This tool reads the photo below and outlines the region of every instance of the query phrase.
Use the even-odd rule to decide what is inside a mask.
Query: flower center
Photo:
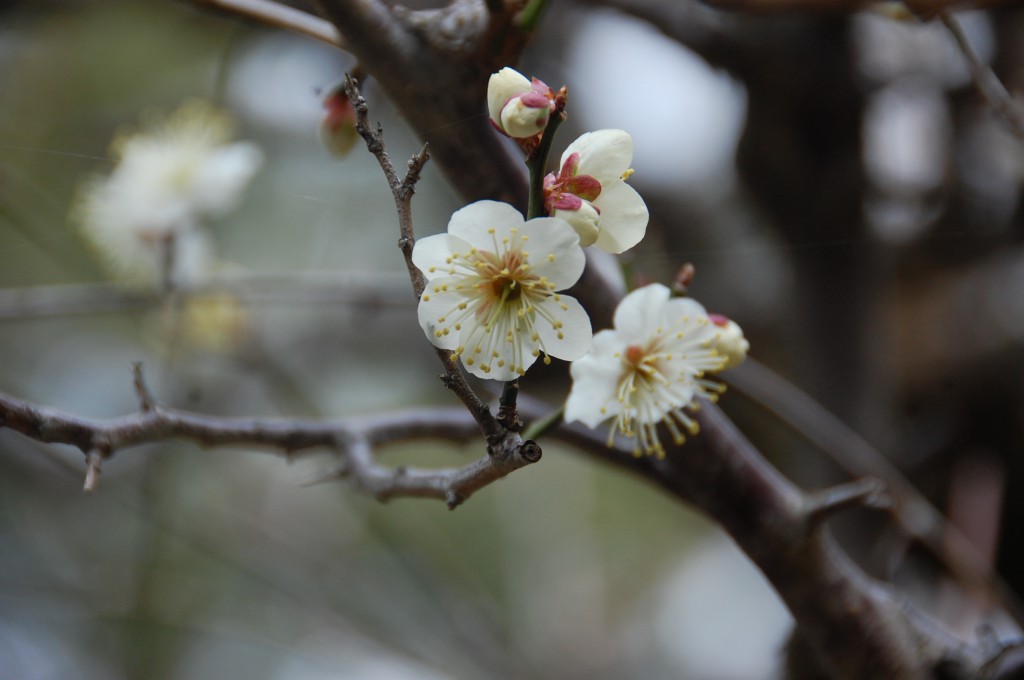
[[[523,288],[519,281],[512,277],[500,276],[491,280],[491,291],[493,298],[499,301],[512,302],[518,301],[522,294]]]
[[[599,181],[590,175],[578,174],[580,155],[578,152],[570,155],[566,160],[558,174],[550,173],[544,178],[543,182],[545,207],[549,215],[555,210],[579,210],[584,200],[590,202],[596,200],[602,191],[602,187]]]
[[[624,357],[626,362],[630,365],[635,368],[644,360],[646,353],[643,348],[637,345],[631,345],[626,348]]]

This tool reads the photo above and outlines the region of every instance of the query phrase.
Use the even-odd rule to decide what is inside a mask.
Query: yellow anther
[[[622,173],[621,178],[624,181],[630,178],[635,172],[635,170],[631,168],[629,168]]]
[[[424,294],[422,297],[422,301],[427,302],[431,299],[430,298],[429,294]]]

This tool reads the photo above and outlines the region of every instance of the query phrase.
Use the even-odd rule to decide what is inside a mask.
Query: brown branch
[[[332,477],[347,476],[355,489],[383,500],[401,497],[438,498],[453,508],[489,484],[539,459],[539,447],[530,442],[504,456],[489,454],[462,467],[424,470],[404,467],[392,468],[377,464],[372,449],[391,443],[429,438],[461,443],[475,435],[478,427],[463,409],[427,409],[326,421],[220,418],[160,407],[151,403],[149,409],[111,420],[82,418],[32,404],[0,394],[0,428],[6,427],[36,441],[72,445],[83,451],[86,459],[85,492],[96,490],[101,464],[115,454],[138,445],[174,439],[190,441],[205,447],[234,446],[256,446],[289,456],[299,451],[321,448],[339,450],[342,465]]]
[[[880,487],[871,481],[810,493],[802,492],[773,468],[715,405],[703,402],[697,414],[702,433],[670,452],[664,460],[633,457],[627,448],[604,447],[604,434],[577,426],[562,426],[552,435],[645,477],[677,497],[701,509],[722,526],[767,577],[793,614],[801,635],[805,636],[833,677],[908,680],[937,677],[937,668],[948,670],[950,679],[972,678],[984,655],[962,641],[949,639],[922,616],[909,612],[902,598],[889,585],[869,579],[836,544],[821,522],[822,515],[864,500],[875,501]]]
[[[409,124],[429,147],[448,179],[467,201],[487,198],[506,201],[525,209],[527,193],[523,167],[514,160],[508,149],[489,124],[484,105],[486,84],[489,74],[507,65],[508,55],[496,46],[482,44],[483,34],[473,33],[480,28],[472,22],[450,22],[447,14],[406,12],[401,19],[379,0],[315,0],[325,17],[331,20],[347,40],[349,50],[377,81]],[[449,40],[443,50],[425,38],[433,34],[448,34],[454,31],[464,33]],[[518,36],[509,13],[501,32],[503,42],[515,42]],[[483,0],[469,0],[470,5]]]
[[[214,7],[256,20],[267,25],[287,29],[346,50],[344,41],[334,26],[329,22],[323,19],[272,0],[193,0],[198,4]]]
[[[973,48],[958,21],[948,10],[942,10],[937,16],[952,35],[970,68],[975,87],[989,106],[1008,126],[1017,137],[1024,139],[1024,112],[1019,108],[1002,82],[987,63],[983,61]]]
[[[770,413],[827,456],[842,469],[856,477],[872,477],[883,481],[892,504],[892,513],[901,531],[924,547],[940,562],[945,565],[956,580],[970,593],[986,605],[1001,603],[1019,623],[1024,619],[1019,601],[993,572],[991,566],[963,536],[949,525],[939,510],[927,500],[901,472],[870,444],[800,389],[754,359],[748,359],[744,365],[724,375],[730,385]]]

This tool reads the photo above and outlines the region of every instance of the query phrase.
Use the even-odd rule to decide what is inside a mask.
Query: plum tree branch
[[[426,279],[412,259],[415,242],[415,236],[412,221],[411,200],[422,169],[429,157],[426,146],[408,162],[409,168],[404,178],[399,178],[383,142],[383,133],[379,126],[375,129],[369,124],[368,107],[358,88],[358,84],[350,74],[345,76],[344,89],[357,115],[356,129],[366,142],[368,150],[377,160],[391,189],[397,210],[400,236],[399,243],[407,268],[415,297],[418,301],[426,286]],[[510,454],[524,444],[517,434],[511,432],[491,414],[489,407],[471,388],[449,352],[438,348],[436,352],[444,368],[443,382],[463,403],[476,420],[492,448],[500,445]]]
[[[254,446],[279,452],[286,456],[313,448],[338,450],[341,465],[329,478],[346,477],[356,489],[382,500],[401,497],[421,497],[442,499],[453,509],[483,487],[538,459],[539,448],[532,444],[516,455],[498,456],[489,454],[462,467],[439,469],[391,468],[377,463],[373,449],[392,443],[438,439],[461,444],[476,435],[477,426],[464,409],[420,409],[368,417],[348,418],[326,421],[220,418],[162,407],[151,401],[143,401],[139,412],[111,420],[102,420],[78,417],[0,394],[0,426],[40,442],[72,445],[86,454],[85,491],[95,491],[102,463],[117,453],[141,444],[177,439],[186,440],[204,447]],[[135,368],[136,381],[142,373]]]
[[[696,414],[702,433],[670,452],[664,460],[632,457],[625,449],[603,448],[601,434],[581,427],[562,426],[557,435],[588,452],[629,469],[698,508],[721,525],[768,578],[795,618],[802,636],[806,636],[832,677],[904,680],[933,678],[941,666],[946,678],[972,679],[984,655],[972,645],[950,639],[925,619],[909,611],[893,587],[867,577],[836,544],[822,521],[823,516],[862,500],[874,505],[879,497],[879,484],[868,481],[810,493],[800,490],[773,468],[715,405],[704,402]]]
[[[949,10],[943,10],[937,14],[939,19],[951,34],[970,68],[975,86],[988,105],[1004,122],[1018,138],[1024,139],[1024,113],[1016,103],[1002,82],[992,69],[976,52],[955,16]]]
[[[345,49],[345,44],[339,33],[331,23],[321,18],[272,0],[193,0],[198,4],[214,7],[256,20],[267,25],[287,29],[335,46]]]

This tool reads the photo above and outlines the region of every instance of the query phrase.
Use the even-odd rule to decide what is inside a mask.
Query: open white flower
[[[534,137],[545,129],[554,106],[554,93],[546,84],[535,78],[531,80],[510,67],[506,67],[491,75],[488,83],[487,98],[490,120],[493,126],[501,132],[511,137],[522,139]]]
[[[414,246],[413,261],[429,280],[418,307],[419,322],[431,343],[460,357],[467,370],[478,377],[507,381],[523,374],[541,354],[571,361],[582,357],[590,348],[592,333],[589,317],[575,299],[556,293],[574,284],[581,275],[586,261],[575,232],[562,220],[546,217],[526,221],[513,206],[493,201],[478,201],[453,213],[447,233],[422,238]]]
[[[636,455],[643,453],[663,456],[665,451],[657,431],[658,424],[664,422],[677,444],[684,441],[683,431],[696,435],[698,425],[683,409],[695,405],[695,398],[702,394],[713,399],[723,390],[722,386],[705,378],[706,373],[722,370],[727,362],[715,347],[717,329],[700,304],[690,298],[670,298],[669,288],[659,284],[652,284],[632,292],[621,301],[614,315],[614,330],[605,330],[595,334],[591,353],[571,365],[573,384],[566,404],[564,417],[567,422],[580,421],[592,428],[606,420],[613,419],[607,443],[611,446],[617,433],[634,438]]]
[[[205,240],[191,234],[204,220],[221,217],[236,208],[247,185],[262,163],[262,151],[250,142],[230,142],[233,130],[232,120],[226,114],[201,101],[195,100],[186,103],[168,117],[151,117],[145,120],[141,131],[120,135],[111,146],[116,165],[109,176],[93,178],[79,194],[74,211],[85,235],[120,273],[132,278],[151,278],[158,272],[152,268],[163,259],[162,250],[174,246],[176,256],[186,256],[194,249],[191,245],[177,246]]]
[[[547,175],[544,180],[545,206],[548,214],[566,220],[579,233],[582,246],[593,245],[612,253],[621,253],[636,245],[644,237],[649,219],[649,212],[642,198],[625,180],[632,174],[633,141],[629,134],[621,130],[599,130],[584,134],[568,146],[561,158],[559,172]]]

